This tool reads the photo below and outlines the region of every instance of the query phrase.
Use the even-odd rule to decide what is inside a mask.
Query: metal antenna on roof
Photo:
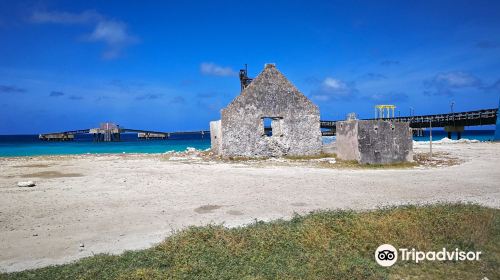
[[[246,65],[245,63],[245,67],[244,69],[240,69],[239,78],[240,78],[241,90],[242,91],[251,83],[252,79],[248,77],[247,63]]]

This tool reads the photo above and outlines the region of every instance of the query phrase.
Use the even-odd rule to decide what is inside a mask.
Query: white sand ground
[[[301,166],[277,166],[271,162],[255,164],[196,161],[168,160],[159,155],[125,155],[0,158],[0,270],[13,271],[61,263],[98,253],[118,253],[124,250],[144,248],[159,242],[172,232],[190,225],[200,225],[213,222],[234,226],[251,222],[255,219],[266,220],[290,217],[294,212],[303,213],[318,209],[348,208],[353,209],[369,209],[384,205],[407,203],[426,203],[438,201],[469,201],[500,209],[500,143],[434,144],[434,152],[446,151],[463,162],[458,165],[437,167],[418,167],[407,169],[342,169]],[[33,188],[17,188],[18,181],[34,180],[37,185]],[[414,148],[417,153],[426,151],[427,146],[418,145]],[[220,207],[201,207],[208,205]]]

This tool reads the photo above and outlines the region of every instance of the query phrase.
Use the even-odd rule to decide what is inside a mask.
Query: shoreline
[[[292,217],[294,213],[304,214],[314,210],[335,209],[369,210],[392,205],[446,202],[471,202],[494,208],[500,208],[500,191],[497,186],[500,181],[500,143],[442,144],[433,147],[437,157],[441,154],[447,154],[460,160],[456,165],[420,166],[408,168],[357,169],[353,168],[320,168],[308,162],[293,161],[284,163],[275,160],[230,162],[206,160],[187,155],[183,160],[168,160],[164,154],[101,154],[0,158],[0,270],[7,272],[64,263],[94,254],[103,253],[117,254],[127,250],[143,249],[161,241],[174,231],[193,225],[205,225],[211,223],[239,226],[251,223],[256,219],[266,221]],[[33,179],[37,184],[34,188],[18,188],[16,182]],[[416,155],[428,152],[428,145],[418,144],[413,147]]]
[[[208,139],[172,139],[175,141],[194,141],[193,143],[185,144],[182,149],[166,145],[162,149],[158,150],[149,151],[143,147],[153,148],[157,143],[166,144],[168,140],[152,140],[155,142],[135,141],[109,142],[103,142],[95,143],[91,141],[84,141],[78,142],[78,144],[87,145],[88,150],[98,147],[103,144],[112,148],[113,149],[125,149],[130,148],[127,144],[139,143],[135,149],[144,149],[140,151],[115,151],[103,152],[101,149],[93,152],[84,151],[80,152],[70,152],[38,153],[22,155],[14,155],[7,153],[2,155],[2,149],[8,148],[8,146],[0,147],[0,159],[7,158],[30,158],[44,156],[67,156],[90,155],[104,156],[105,155],[134,154],[157,155],[166,154],[170,152],[187,152],[190,148],[194,148],[200,151],[205,151],[210,149],[210,144]],[[441,144],[444,140],[445,144],[456,143],[470,142],[474,143],[478,142],[485,143],[494,142],[493,140],[475,139],[469,139],[465,137],[460,140],[450,140],[446,137],[433,141],[433,144]],[[42,145],[38,148],[43,148],[43,144],[49,144],[45,148],[50,146],[51,144],[63,146],[69,144],[70,148],[73,142],[49,142],[49,143],[41,141],[42,142],[20,142],[23,143],[27,143],[26,146],[29,147],[33,145]],[[333,142],[330,140],[336,136],[323,136],[323,145],[328,146]],[[417,139],[414,137],[412,142],[421,144],[424,143],[428,144],[430,142],[423,139]],[[199,145],[198,147],[200,141],[205,142],[202,149]],[[153,145],[143,145],[148,143]],[[77,147],[79,145],[76,145],[71,148]],[[7,137],[12,135],[3,135]],[[126,144],[123,146],[119,146],[122,144]],[[15,147],[15,149],[19,149],[19,147]]]

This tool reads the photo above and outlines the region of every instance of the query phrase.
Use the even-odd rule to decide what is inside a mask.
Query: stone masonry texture
[[[384,164],[404,162],[411,162],[413,157],[413,145],[412,134],[408,123],[400,122],[394,122],[379,120],[353,120],[347,121],[337,122],[336,129],[337,155],[339,159],[346,160],[354,160],[364,164]]]
[[[214,152],[225,157],[253,157],[300,156],[315,155],[320,153],[322,144],[320,125],[320,116],[318,107],[306,97],[272,64],[266,64],[264,70],[252,81],[250,85],[225,108],[221,112],[220,126],[211,124],[211,133],[218,133],[220,139],[213,144]],[[272,135],[268,136],[264,132],[264,118],[271,119]]]

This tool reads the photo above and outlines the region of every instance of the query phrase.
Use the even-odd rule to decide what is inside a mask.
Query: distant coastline
[[[170,151],[184,151],[189,147],[201,150],[205,150],[210,148],[210,139],[209,135],[193,135],[183,136],[166,140],[138,140],[135,134],[124,135],[121,142],[96,143],[92,142],[92,138],[87,135],[78,136],[75,141],[65,142],[45,142],[38,140],[38,135],[0,135],[0,157],[32,156],[51,155],[102,154],[142,153],[147,154],[164,153]],[[491,141],[494,134],[494,130],[466,130],[461,137],[465,139],[484,141]],[[443,130],[433,130],[433,140],[439,140],[448,136]],[[429,133],[425,131],[424,136],[414,137],[414,141],[429,141]],[[323,138],[328,141],[326,137]]]

